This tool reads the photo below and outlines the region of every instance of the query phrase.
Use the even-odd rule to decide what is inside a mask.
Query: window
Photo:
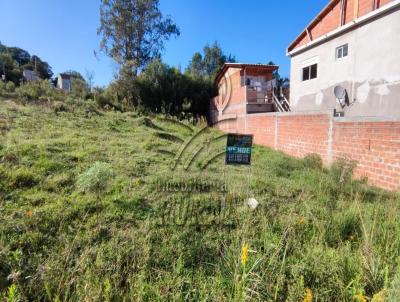
[[[318,64],[314,64],[303,68],[303,71],[302,80],[305,81],[317,78],[317,69]]]
[[[336,59],[339,59],[347,56],[348,54],[348,44],[347,44],[340,46],[336,48]]]

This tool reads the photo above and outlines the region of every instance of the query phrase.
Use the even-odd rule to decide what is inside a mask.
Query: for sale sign
[[[250,165],[251,161],[251,156],[253,136],[252,135],[232,134],[228,134],[227,139],[226,151],[225,162],[226,165],[236,164],[241,165]]]

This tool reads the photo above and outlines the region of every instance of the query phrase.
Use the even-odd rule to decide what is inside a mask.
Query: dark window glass
[[[346,44],[343,48],[343,57],[347,56],[348,54],[348,45]]]
[[[307,67],[303,68],[303,81],[305,81],[310,79],[310,67]]]
[[[317,78],[317,64],[315,64],[310,67],[311,70],[310,75],[310,79],[314,79]]]
[[[337,53],[337,58],[342,58],[343,54],[343,50],[340,46],[340,48],[338,48]]]
[[[339,59],[347,56],[348,54],[348,44],[347,44],[340,46],[336,48],[336,58]]]

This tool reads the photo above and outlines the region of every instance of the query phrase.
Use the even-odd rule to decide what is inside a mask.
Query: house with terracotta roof
[[[218,87],[218,95],[211,100],[210,109],[211,107],[211,119],[214,120],[223,118],[235,117],[242,117],[248,114],[257,113],[281,111],[288,111],[290,107],[286,99],[277,89],[276,79],[274,77],[274,71],[277,71],[279,67],[275,65],[263,64],[226,63],[220,70],[216,78],[216,83]]]
[[[326,112],[335,116],[362,117],[400,118],[400,0],[331,0],[328,4],[288,47],[287,52],[291,59],[290,89],[290,100],[292,112]]]

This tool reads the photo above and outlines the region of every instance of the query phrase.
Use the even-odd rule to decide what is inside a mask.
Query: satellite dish
[[[341,86],[335,86],[334,89],[334,93],[337,99],[337,100],[343,109],[347,104],[347,93],[346,89]]]

